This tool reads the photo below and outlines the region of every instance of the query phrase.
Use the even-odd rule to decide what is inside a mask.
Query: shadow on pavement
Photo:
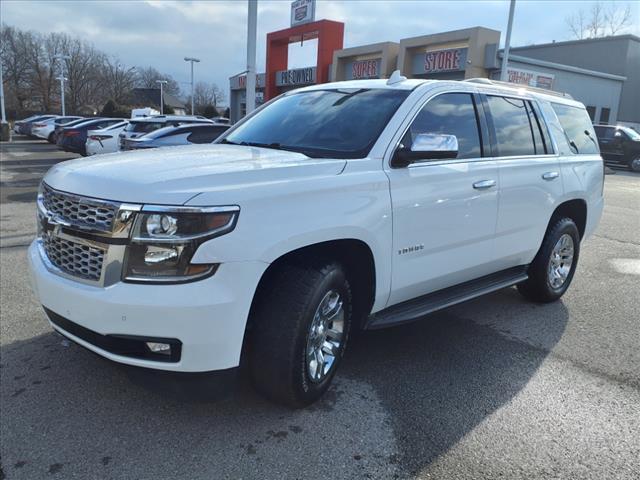
[[[78,478],[155,478],[334,478],[338,471],[341,478],[404,478],[423,469],[524,388],[563,333],[569,313],[561,302],[545,306],[531,306],[510,289],[428,317],[424,321],[391,329],[362,333],[353,338],[335,386],[322,401],[305,410],[291,411],[263,401],[244,382],[233,399],[216,403],[181,402],[131,382],[121,368],[74,345],[64,348],[58,336],[50,333],[1,347],[3,468],[7,478],[33,478],[60,471],[63,476]],[[488,304],[497,312],[511,310],[513,325],[536,318],[545,334],[538,349],[471,320],[475,310],[488,310]]]
[[[568,318],[568,311],[562,302],[542,306],[529,304],[521,298],[515,289],[508,289],[455,308],[464,311],[464,316],[453,314],[451,309],[433,315],[421,321],[403,327],[362,333],[362,337],[350,345],[351,352],[346,362],[348,374],[366,381],[373,385],[390,415],[404,470],[408,473],[415,474],[449,449],[488,416],[507,403],[525,387],[564,332]],[[533,340],[533,344],[545,345],[539,348],[509,337],[508,331],[501,333],[489,326],[481,325],[472,320],[477,310],[489,311],[492,306],[496,313],[508,307],[514,314],[511,321],[514,327],[521,322],[535,321],[540,323],[539,338]]]

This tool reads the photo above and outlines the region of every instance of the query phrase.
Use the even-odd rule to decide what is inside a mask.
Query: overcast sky
[[[116,55],[127,65],[151,66],[168,73],[181,83],[184,91],[188,91],[189,65],[183,61],[183,56],[194,56],[203,60],[196,68],[196,79],[214,82],[224,89],[228,90],[228,77],[246,69],[246,26],[247,4],[246,0],[197,2],[164,0],[156,1],[22,1],[1,0],[0,7],[2,22],[15,27],[43,32],[64,32],[87,40],[106,53]],[[482,26],[503,31],[501,41],[504,42],[509,5],[508,0],[498,1],[425,1],[382,0],[376,1],[326,1],[318,0],[315,17],[345,22],[345,47],[385,41],[398,41],[403,38],[476,26]],[[564,19],[580,8],[588,10],[594,1],[536,1],[517,0],[512,45],[516,46],[571,39]],[[266,33],[288,27],[290,18],[290,0],[259,0],[257,64],[259,71],[264,71]],[[305,48],[292,47],[289,67],[311,66],[315,52],[313,43]],[[631,5],[634,23],[626,32],[640,35],[640,1],[617,1],[619,6]]]

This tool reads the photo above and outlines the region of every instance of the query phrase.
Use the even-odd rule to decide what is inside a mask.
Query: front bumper
[[[62,277],[48,270],[34,240],[28,251],[32,286],[41,304],[48,310],[71,322],[100,336],[113,337],[167,338],[179,341],[181,346],[180,359],[174,362],[160,361],[114,353],[98,341],[91,341],[92,336],[76,335],[64,329],[62,322],[50,323],[54,329],[75,342],[108,359],[128,365],[177,372],[204,372],[234,368],[239,365],[246,323],[254,292],[261,277],[268,265],[262,262],[232,262],[222,264],[213,276],[196,282],[176,285],[135,284],[119,282],[107,287],[92,286]]]

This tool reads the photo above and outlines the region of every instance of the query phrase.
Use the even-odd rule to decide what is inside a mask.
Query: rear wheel
[[[55,142],[55,139],[54,132],[51,132],[48,136],[47,141],[52,144],[56,143]]]
[[[636,172],[640,172],[640,157],[633,159],[629,164],[630,167],[632,171]]]
[[[540,249],[530,266],[528,271],[529,279],[518,285],[518,289],[523,296],[536,302],[547,303],[559,299],[567,290],[572,280],[578,262],[580,245],[580,238],[578,230],[573,220],[569,218],[555,219],[547,232]]]
[[[267,291],[263,292],[253,313],[250,349],[250,370],[256,389],[275,402],[298,408],[311,404],[322,396],[329,387],[344,353],[351,325],[352,311],[352,300],[351,289],[342,266],[338,262],[320,262],[317,266],[284,265],[271,279]]]

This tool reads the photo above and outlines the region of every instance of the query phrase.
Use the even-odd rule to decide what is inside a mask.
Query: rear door
[[[498,196],[498,174],[495,161],[485,156],[483,139],[486,128],[477,95],[467,92],[440,94],[427,101],[415,118],[401,140],[402,145],[409,147],[417,134],[426,133],[456,135],[459,146],[457,158],[445,160],[426,160],[401,168],[388,168],[387,173],[389,178],[393,217],[393,258],[392,289],[389,301],[390,305],[489,274],[493,272],[494,241]]]
[[[500,270],[530,263],[540,246],[552,213],[563,192],[559,158],[555,153],[540,108],[536,101],[513,96],[488,94],[482,96],[493,145],[499,175],[500,189],[496,230],[496,263]]]

